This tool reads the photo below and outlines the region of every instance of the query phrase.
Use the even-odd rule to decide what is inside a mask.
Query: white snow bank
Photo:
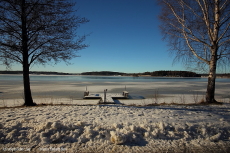
[[[80,151],[92,151],[90,152],[112,151],[134,152],[153,151],[151,152],[169,151],[173,149],[172,151],[179,152],[185,148],[191,151],[194,149],[200,149],[203,151],[209,151],[206,149],[211,149],[215,150],[215,146],[226,150],[230,148],[225,146],[230,146],[230,104],[206,106],[168,106],[146,107],[131,107],[114,105],[86,106],[50,106],[42,107],[20,108],[0,109],[0,149],[4,151],[10,148],[28,148],[32,151],[42,151],[46,150],[51,151],[57,149],[69,152]]]

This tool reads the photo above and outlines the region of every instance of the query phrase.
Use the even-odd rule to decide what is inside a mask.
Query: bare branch
[[[193,54],[195,56],[199,59],[203,61],[208,64],[209,64],[209,61],[208,61],[197,54],[196,52],[190,43],[186,35],[186,33],[184,33],[184,37],[189,48]]]
[[[0,23],[2,23],[0,26],[0,32],[4,35],[4,39],[0,39],[0,45],[3,45],[0,49],[0,56],[4,54],[7,51],[13,50],[17,50],[20,54],[7,54],[9,55],[13,55],[13,58],[9,57],[9,59],[19,62],[23,63],[22,55],[28,56],[29,66],[35,61],[38,65],[41,61],[41,65],[46,59],[46,62],[55,61],[59,61],[58,58],[60,58],[67,62],[67,60],[76,57],[77,50],[84,49],[87,45],[82,44],[84,41],[79,41],[78,43],[74,42],[75,38],[78,37],[76,33],[77,29],[80,25],[88,22],[87,19],[76,16],[76,14],[73,10],[74,3],[60,0],[46,0],[42,1],[38,0],[31,1],[1,1],[0,12]],[[22,27],[26,28],[22,35]],[[12,44],[6,44],[10,41],[11,42],[16,41]],[[41,55],[44,60],[40,60]],[[67,49],[69,53],[67,55]],[[63,55],[65,51],[66,55]],[[36,62],[37,58],[39,61]],[[4,49],[6,47],[9,49]],[[50,56],[46,58],[46,56]]]
[[[209,15],[208,11],[209,13],[208,6],[208,2],[207,4],[206,0],[202,0],[204,5],[201,4],[200,0],[196,0],[199,5],[200,9],[201,8],[203,15],[203,19],[206,24],[207,29],[210,41],[212,42],[213,40],[213,36],[212,38],[213,34],[212,33],[210,19]]]
[[[223,32],[219,37],[217,41],[218,42],[222,39],[223,39],[224,36],[225,38],[226,33],[229,32],[230,22],[223,31]]]
[[[226,43],[230,43],[230,39],[230,35],[225,38],[229,38],[229,39],[224,40],[223,42],[219,43],[219,47],[225,45]]]

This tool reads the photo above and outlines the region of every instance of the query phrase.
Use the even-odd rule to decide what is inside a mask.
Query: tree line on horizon
[[[58,72],[46,71],[30,71],[29,74],[36,74],[41,75],[39,74],[48,75],[71,75],[71,73]],[[23,71],[0,71],[0,74],[23,74]]]
[[[124,76],[139,76],[143,75],[163,77],[208,77],[208,74],[199,74],[194,72],[188,71],[177,71],[165,70],[162,70],[158,71],[149,72],[137,73],[125,73],[121,72],[105,71],[95,71],[91,72],[75,73],[53,72],[55,71],[30,71],[30,74],[34,74],[41,75],[39,74],[46,75],[84,75],[96,75],[113,76],[117,75]],[[0,71],[0,74],[23,74],[23,71]],[[226,78],[230,78],[230,73],[219,73],[218,72],[217,77]]]
[[[174,77],[201,77],[201,75],[194,72],[186,71],[166,71],[162,70],[162,71],[146,72],[145,71],[144,75],[159,76],[166,76],[171,77],[169,76]]]
[[[125,73],[121,72],[105,71],[101,71],[85,72],[81,73],[81,75],[104,75],[111,76],[115,75],[128,76],[135,76],[146,75],[153,76],[166,77],[164,76],[171,77],[200,77],[204,75],[202,74],[198,74],[194,72],[188,71],[177,71],[165,70],[162,70],[158,71],[149,72],[139,73]],[[222,75],[224,74],[219,74]],[[230,74],[228,74],[229,75],[230,77]]]
[[[106,75],[111,76],[115,75],[130,76],[148,75],[153,76],[158,76],[163,77],[161,76],[176,77],[201,77],[201,75],[194,72],[186,71],[169,71],[163,70],[161,71],[146,72],[142,73],[125,73],[119,72],[105,71],[101,71],[85,72],[81,73],[81,75]]]
[[[111,75],[109,76],[114,75],[125,75],[126,73],[119,72],[107,71],[94,71],[92,72],[84,72],[80,74],[83,75]]]

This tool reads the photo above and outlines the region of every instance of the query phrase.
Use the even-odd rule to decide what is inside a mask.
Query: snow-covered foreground
[[[59,151],[64,152],[230,152],[230,104],[226,103],[222,105],[198,106],[175,105],[146,107],[138,107],[118,105],[66,106],[65,105],[49,106],[6,108],[0,109],[0,152],[7,151],[57,152]]]

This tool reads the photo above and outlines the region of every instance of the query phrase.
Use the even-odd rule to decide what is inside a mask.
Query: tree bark
[[[29,70],[29,66],[30,66],[28,62],[29,55],[28,54],[28,36],[27,31],[26,18],[26,13],[25,9],[26,7],[25,0],[22,0],[21,3],[22,3],[21,7],[22,15],[21,13],[22,29],[22,48],[23,64],[22,62],[23,68],[23,75],[24,93],[24,105],[27,106],[32,106],[36,105],[33,101],[31,93],[30,85]]]
[[[29,67],[28,62],[27,64],[24,60],[23,67],[23,76],[24,92],[24,105],[27,106],[33,106],[37,105],[33,102],[30,86],[30,82],[29,73]]]
[[[216,47],[212,52],[213,52],[212,57],[210,61],[209,67],[210,67],[209,71],[208,82],[206,96],[206,102],[209,103],[213,103],[218,102],[215,99],[215,88],[216,72],[217,57],[216,53],[217,51]]]
[[[214,97],[215,95],[215,87],[216,73],[217,59],[218,43],[218,39],[220,27],[219,28],[220,22],[220,6],[219,0],[215,0],[214,5],[215,3],[214,10],[214,20],[212,34],[210,36],[211,41],[212,39],[211,54],[212,55],[211,57],[209,65],[210,70],[209,73],[207,89],[206,98],[206,102],[210,103],[214,103],[217,102]]]

